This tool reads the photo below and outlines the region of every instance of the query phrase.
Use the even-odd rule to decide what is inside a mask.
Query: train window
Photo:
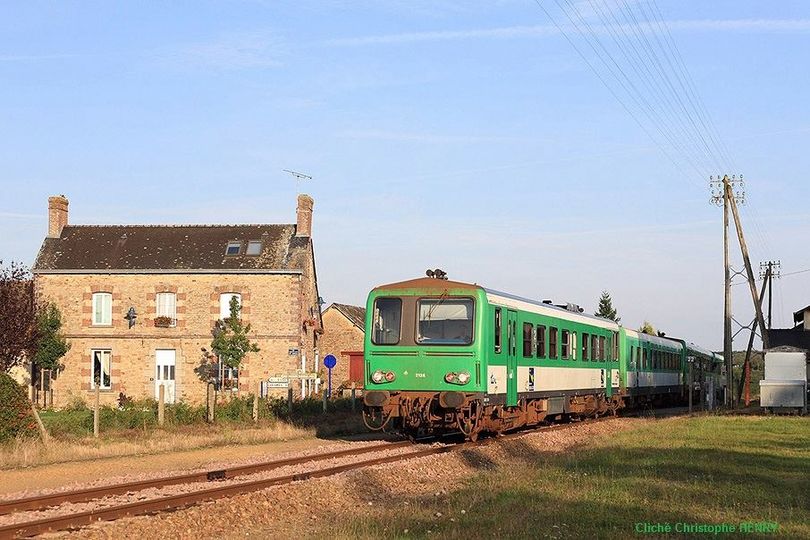
[[[619,337],[618,332],[613,332],[613,358],[611,358],[615,361],[619,361]]]
[[[577,332],[570,332],[570,353],[573,360],[577,359]]]
[[[641,366],[642,370],[646,370],[648,368],[647,363],[648,360],[647,355],[647,350],[643,348],[641,350]]]
[[[536,329],[536,353],[538,358],[545,358],[546,354],[546,349],[545,345],[546,341],[546,327],[543,325],[538,325]]]
[[[398,344],[400,339],[402,300],[398,298],[383,297],[375,300],[374,307],[374,317],[372,338],[372,342],[377,345],[393,345]]]
[[[561,340],[560,338],[561,346],[561,355],[563,359],[568,359],[570,355],[570,338],[569,331],[563,329],[561,333]]]
[[[502,328],[501,309],[496,307],[495,311],[494,340],[495,352],[500,354],[501,350],[501,340]]]
[[[594,334],[590,335],[591,343],[591,361],[598,361],[598,336]]]
[[[523,323],[523,356],[528,358],[533,356],[532,346],[533,344],[533,325],[530,323]]]
[[[549,358],[557,358],[557,345],[558,329],[555,327],[549,327]]]
[[[604,362],[605,358],[605,337],[603,336],[599,336],[599,360]]]
[[[585,361],[589,360],[589,333],[582,333],[582,360]]]
[[[631,346],[630,349],[629,366],[629,370],[633,371],[637,368],[635,368],[636,358],[636,348],[633,346]]]
[[[417,310],[418,314],[417,343],[424,344],[453,345],[467,345],[472,343],[473,327],[473,300],[468,298],[437,298],[433,299],[419,299]]]

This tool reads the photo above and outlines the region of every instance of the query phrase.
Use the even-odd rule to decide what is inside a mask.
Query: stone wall
[[[210,349],[212,327],[219,316],[221,292],[242,294],[242,319],[251,325],[250,337],[262,350],[246,357],[239,375],[239,393],[255,392],[257,382],[269,377],[296,373],[300,366],[301,354],[305,354],[309,364],[314,357],[315,332],[320,329],[316,291],[311,264],[303,274],[117,274],[113,275],[37,274],[36,281],[38,293],[58,306],[63,316],[63,330],[72,347],[62,362],[66,366],[54,382],[54,405],[60,407],[76,398],[89,402],[94,394],[91,390],[92,350],[109,348],[112,356],[111,389],[102,392],[102,402],[113,405],[120,392],[134,398],[155,397],[155,350],[174,349],[176,360],[176,397],[191,402],[204,401],[205,385],[194,372],[202,358],[202,348]],[[158,292],[176,292],[177,324],[168,328],[155,327],[156,308],[155,297]],[[95,327],[92,322],[92,296],[95,291],[112,293],[112,325]],[[134,328],[129,328],[125,315],[131,306],[138,314]],[[299,350],[298,354],[289,355],[290,349]]]
[[[353,324],[336,308],[330,307],[323,312],[323,321],[324,331],[319,340],[318,347],[322,358],[331,353],[336,357],[338,362],[336,367],[333,371],[333,387],[349,381],[349,357],[340,353],[347,351],[363,351],[364,332]]]

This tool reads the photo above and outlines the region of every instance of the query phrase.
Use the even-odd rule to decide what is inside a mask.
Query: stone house
[[[231,297],[241,305],[240,318],[251,325],[250,339],[259,345],[260,353],[248,353],[239,371],[217,366],[211,370],[222,390],[233,394],[255,392],[259,381],[300,373],[303,361],[313,365],[322,326],[312,238],[313,198],[299,194],[296,224],[222,225],[71,225],[68,220],[68,200],[63,196],[49,197],[49,229],[32,269],[38,294],[57,305],[63,316],[63,330],[72,347],[62,362],[65,366],[53,383],[54,405],[59,407],[77,398],[90,401],[98,379],[103,403],[113,404],[121,393],[133,398],[156,397],[160,383],[164,385],[167,400],[204,401],[207,385],[198,373],[216,321],[228,316]]]
[[[362,352],[365,330],[365,308],[343,304],[333,303],[323,313],[323,334],[319,340],[319,350],[324,357],[328,354],[334,355],[338,361],[337,365],[333,370],[333,384],[347,386],[350,382],[350,361],[349,352]]]

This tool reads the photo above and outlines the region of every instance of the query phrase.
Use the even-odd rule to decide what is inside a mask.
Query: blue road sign
[[[328,368],[328,391],[327,396],[331,398],[332,388],[332,378],[331,373],[332,369],[336,366],[337,360],[335,356],[331,354],[329,354],[324,357],[323,362],[324,366]]]

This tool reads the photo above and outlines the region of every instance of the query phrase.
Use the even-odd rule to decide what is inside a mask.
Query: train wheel
[[[478,401],[471,401],[470,404],[469,409],[464,409],[456,413],[457,424],[459,429],[465,437],[473,441],[477,440],[479,434],[481,429],[481,416],[482,416],[480,404]]]
[[[368,429],[372,431],[380,431],[384,429],[391,419],[391,415],[390,413],[386,415],[382,407],[368,407],[363,409],[363,422]]]

